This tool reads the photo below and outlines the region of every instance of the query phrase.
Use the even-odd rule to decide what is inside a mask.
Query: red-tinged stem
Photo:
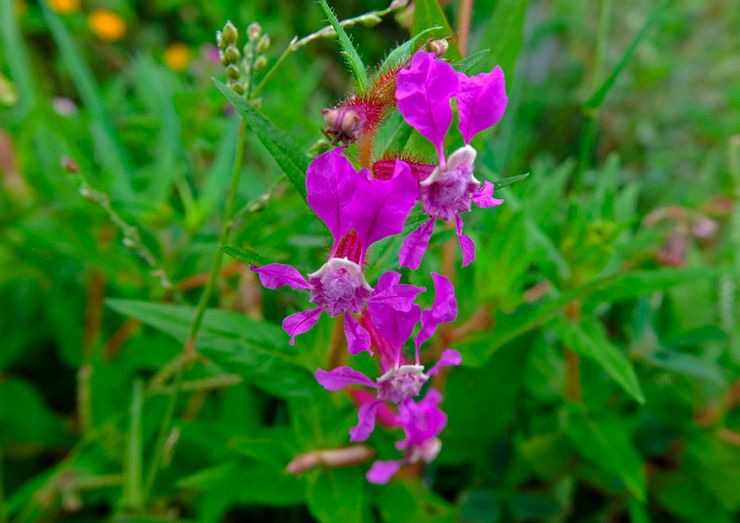
[[[472,8],[473,0],[460,0],[460,10],[458,27],[459,33],[459,49],[462,56],[466,56],[469,37],[470,26],[472,15]]]

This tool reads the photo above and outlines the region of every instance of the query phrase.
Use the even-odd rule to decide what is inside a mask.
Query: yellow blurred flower
[[[185,44],[177,42],[169,45],[164,53],[164,61],[169,68],[176,72],[181,72],[186,70],[192,60],[192,52]]]
[[[105,9],[94,9],[88,17],[88,25],[95,35],[101,40],[107,42],[114,42],[121,39],[126,34],[126,24],[122,17],[112,11]]]
[[[51,9],[57,12],[62,13],[72,13],[78,11],[80,8],[80,0],[48,0],[48,4]]]

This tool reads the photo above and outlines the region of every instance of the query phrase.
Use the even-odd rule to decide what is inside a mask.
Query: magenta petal
[[[390,270],[392,271],[387,271],[380,276],[377,281],[375,287],[375,291],[379,293],[387,289],[395,286],[400,283],[401,275],[400,273]]]
[[[427,289],[408,284],[399,284],[379,292],[375,292],[368,301],[375,304],[382,304],[403,312],[407,312],[411,309],[418,294],[425,291]]]
[[[422,326],[415,339],[415,343],[417,351],[425,341],[432,337],[436,331],[439,324],[453,321],[456,319],[458,312],[454,286],[450,280],[444,276],[436,273],[432,273],[435,291],[435,297],[434,302],[431,308],[422,312],[421,319]]]
[[[377,388],[377,384],[369,378],[360,372],[348,366],[341,366],[330,371],[326,371],[322,369],[318,369],[315,373],[315,378],[326,390],[335,391],[342,389],[350,385],[362,385]]]
[[[452,120],[451,98],[458,92],[458,76],[449,64],[436,59],[432,52],[419,51],[414,56],[409,67],[399,71],[396,84],[396,97],[399,110],[405,120],[436,147],[441,161],[443,161],[442,144]]]
[[[436,219],[431,217],[428,221],[407,236],[404,240],[399,253],[399,267],[407,267],[413,270],[418,270],[429,243],[431,236],[433,232]]]
[[[355,355],[363,351],[372,352],[370,345],[370,336],[366,329],[350,314],[346,313],[344,316],[344,329],[345,335],[348,345],[348,352],[353,355]]]
[[[321,307],[311,310],[298,312],[288,316],[283,320],[282,325],[283,329],[291,336],[290,345],[293,346],[295,342],[295,337],[300,334],[310,331],[314,326],[318,320],[322,311]]]
[[[419,195],[418,183],[413,176],[408,165],[401,161],[397,161],[393,177],[388,181],[365,178],[359,183],[354,197],[347,207],[346,211],[351,228],[354,228],[361,242],[364,254],[371,244],[383,238],[402,232],[404,224]]]
[[[365,441],[373,431],[375,427],[376,416],[379,408],[385,402],[381,401],[375,401],[362,404],[358,411],[358,424],[350,429],[350,441],[357,442]]]
[[[400,311],[387,306],[370,302],[368,310],[374,324],[385,339],[389,341],[394,350],[401,350],[402,345],[408,340],[420,318],[421,312],[421,308],[416,305],[412,306],[410,310],[405,312]]]
[[[473,194],[472,201],[478,206],[482,208],[496,207],[504,203],[504,199],[499,199],[493,198],[494,188],[494,184],[488,181],[485,181],[482,187],[477,192]]]
[[[307,200],[311,207],[330,230],[336,242],[350,230],[347,220],[346,210],[362,177],[357,173],[349,160],[342,154],[343,148],[335,148],[315,158],[309,165],[306,176]]]
[[[311,287],[305,278],[294,267],[284,264],[270,264],[259,267],[250,264],[250,270],[258,274],[260,280],[263,286],[270,289],[276,289],[284,286],[288,286],[294,289],[310,289]]]
[[[442,353],[439,359],[435,365],[425,373],[430,376],[434,376],[438,374],[439,370],[443,367],[448,366],[456,366],[460,365],[462,361],[462,357],[459,352],[453,349],[447,348]]]
[[[390,480],[400,469],[402,465],[402,461],[375,461],[366,475],[367,481],[374,484],[387,484]]]
[[[497,124],[504,114],[507,104],[504,73],[498,66],[490,72],[470,77],[462,73],[458,73],[459,86],[456,98],[459,120],[458,127],[466,144],[478,133]]]
[[[463,260],[462,267],[465,267],[475,260],[475,245],[470,237],[462,233],[463,227],[463,221],[460,215],[456,215],[456,227],[458,240],[462,253]]]

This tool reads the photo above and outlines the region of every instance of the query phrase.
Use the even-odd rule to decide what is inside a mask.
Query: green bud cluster
[[[248,92],[254,77],[254,73],[264,68],[267,64],[265,53],[269,50],[271,41],[269,35],[263,34],[261,25],[256,22],[251,23],[246,29],[247,41],[240,52],[238,45],[239,31],[232,22],[228,21],[221,30],[216,33],[216,41],[220,51],[220,60],[225,69],[228,84],[237,94],[244,95]]]

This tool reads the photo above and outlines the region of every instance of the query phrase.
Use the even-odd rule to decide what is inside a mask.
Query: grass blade
[[[325,0],[318,0],[330,23],[336,32],[342,52],[354,77],[358,94],[363,94],[366,92],[368,83],[366,69],[357,51],[348,35],[340,23],[332,9]]]
[[[507,83],[510,87],[514,76],[517,60],[524,40],[524,28],[529,2],[528,0],[500,0],[496,6],[482,37],[482,45],[491,47],[490,57],[487,63],[489,69],[495,65],[500,65],[507,77]]]
[[[607,95],[626,66],[629,62],[637,47],[653,25],[657,22],[668,4],[668,0],[663,0],[653,11],[635,38],[620,59],[609,75],[599,87],[595,90],[584,104],[584,108],[588,110],[597,110],[602,106]]]
[[[219,81],[214,79],[215,85],[245,120],[247,125],[256,135],[288,178],[304,199],[306,199],[305,176],[309,161],[307,156],[288,134],[274,126],[266,117],[243,98],[235,93],[226,85]]]
[[[446,38],[452,36],[454,32],[437,0],[416,0],[414,10],[414,20],[412,28],[412,34],[417,35],[433,27],[440,27],[429,34],[433,38]],[[462,58],[459,48],[454,40],[449,40],[449,48],[446,54],[446,58],[453,60],[458,60]]]
[[[91,130],[94,140],[97,156],[104,167],[113,177],[113,190],[119,198],[134,200],[130,182],[131,178],[130,163],[111,124],[110,119],[90,70],[85,62],[61,19],[42,1],[43,15],[58,47],[63,61],[71,76],[84,105],[90,113]]]
[[[20,103],[18,107],[18,118],[22,119],[35,104],[36,98],[36,93],[25,43],[20,33],[15,12],[15,2],[5,1],[0,3],[0,39],[2,43],[5,59],[9,69],[11,79],[16,85],[17,91],[20,96]]]
[[[425,36],[434,31],[437,31],[444,28],[441,26],[434,26],[418,33],[402,44],[393,49],[387,56],[378,69],[381,74],[396,67],[400,66],[410,59],[416,49],[418,48],[417,43]]]

